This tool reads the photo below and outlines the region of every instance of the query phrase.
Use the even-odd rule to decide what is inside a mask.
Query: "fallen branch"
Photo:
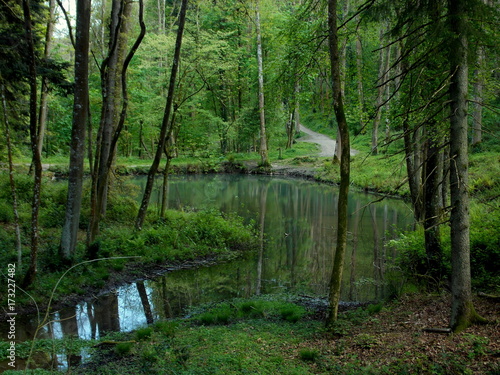
[[[478,295],[480,297],[488,299],[492,301],[500,301],[500,296],[497,296],[488,294],[481,292],[479,292]]]
[[[430,327],[432,328],[424,328],[423,330],[424,332],[435,333],[449,334],[452,332],[451,328],[434,328]]]

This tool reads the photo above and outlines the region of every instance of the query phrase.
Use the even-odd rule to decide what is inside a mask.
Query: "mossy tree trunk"
[[[39,233],[38,222],[42,183],[41,185],[42,171],[41,156],[38,149],[37,94],[37,72],[31,13],[29,0],[23,0],[22,4],[24,19],[24,29],[26,37],[29,78],[30,93],[29,108],[29,124],[30,139],[34,172],[34,179],[33,194],[31,212],[31,245],[30,262],[29,267],[23,281],[22,286],[25,288],[32,284],[36,276],[37,270],[37,263],[39,244]]]
[[[347,244],[348,215],[347,211],[348,205],[348,197],[350,178],[350,143],[347,123],[343,105],[343,99],[340,72],[340,59],[338,43],[337,22],[337,0],[329,0],[328,5],[329,52],[330,51],[331,70],[333,91],[333,104],[341,141],[340,172],[341,176],[337,214],[338,216],[337,241],[330,283],[330,291],[329,295],[330,311],[327,320],[327,326],[331,325],[337,318],[343,268],[345,255]]]
[[[468,82],[468,60],[467,15],[467,0],[449,0],[449,25],[452,38],[449,55],[451,82],[449,89],[451,114],[450,119],[450,162],[451,233],[452,280],[451,287],[452,295],[451,318],[450,324],[453,331],[458,332],[463,330],[475,322],[482,320],[475,311],[472,300],[470,258],[470,241],[469,234],[470,230],[468,180],[468,133],[467,110]]]

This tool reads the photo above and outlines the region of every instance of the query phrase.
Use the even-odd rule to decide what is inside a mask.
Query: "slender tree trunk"
[[[451,82],[449,90],[451,115],[450,120],[450,182],[451,212],[450,220],[451,224],[452,294],[451,320],[450,324],[454,332],[461,331],[480,319],[475,311],[472,300],[470,260],[470,241],[469,234],[470,230],[468,180],[468,142],[467,138],[468,128],[467,120],[468,66],[467,60],[468,50],[468,40],[465,33],[467,29],[467,0],[448,0],[449,7],[450,29],[452,37],[449,59],[450,63]]]
[[[144,281],[139,281],[135,283],[139,294],[145,315],[147,324],[153,324],[154,320],[150,302],[149,301],[146,288],[144,284]]]
[[[337,0],[329,0],[328,5],[328,16],[329,46],[331,65],[331,70],[334,100],[333,104],[338,126],[342,141],[342,150],[340,162],[340,170],[341,178],[339,191],[338,212],[337,243],[331,277],[329,297],[330,305],[330,311],[327,320],[327,325],[331,325],[337,318],[344,261],[347,244],[348,215],[347,211],[348,205],[348,196],[350,180],[350,144],[348,128],[344,110],[341,86],[337,25]]]
[[[167,146],[165,152],[166,157],[166,161],[165,166],[163,173],[163,181],[162,188],[161,199],[160,218],[165,218],[165,213],[167,208],[168,196],[168,179],[172,157],[171,152],[168,145]]]
[[[41,84],[41,88],[40,105],[38,123],[38,139],[37,146],[39,154],[41,155],[47,126],[48,104],[48,81],[47,77],[42,77]],[[44,58],[46,61],[49,57],[51,52],[54,27],[56,21],[55,16],[55,0],[49,0],[49,19],[47,23],[44,54]]]
[[[23,6],[24,24],[28,49],[29,80],[30,90],[30,108],[29,112],[30,122],[30,138],[34,169],[34,182],[31,212],[31,245],[30,264],[24,279],[22,285],[25,288],[32,284],[37,274],[37,263],[39,244],[39,234],[38,221],[41,193],[41,181],[42,173],[41,156],[38,151],[37,106],[37,78],[35,54],[35,48],[33,38],[32,24],[30,6],[29,0],[23,0],[22,4]]]
[[[174,54],[166,103],[162,124],[155,156],[152,164],[148,172],[147,181],[143,197],[136,221],[135,225],[136,229],[142,229],[150,199],[154,183],[155,176],[158,169],[162,154],[164,152],[165,142],[173,130],[173,126],[169,126],[169,122],[175,89],[175,84],[179,63],[180,53],[185,22],[187,5],[188,1],[186,0],[182,0],[181,9],[179,17],[178,29]]]
[[[10,127],[7,114],[7,106],[5,94],[5,86],[3,82],[0,85],[2,104],[3,112],[4,116],[5,134],[7,147],[9,171],[9,180],[13,204],[14,224],[16,240],[16,250],[18,261],[17,267],[19,271],[22,271],[22,250],[21,235],[17,195],[16,186],[14,178],[14,169],[12,155],[12,147],[10,135]]]
[[[72,130],[68,184],[68,193],[65,220],[62,231],[62,236],[60,250],[60,254],[63,260],[71,261],[75,251],[80,218],[81,204],[82,200],[83,170],[85,154],[85,136],[89,110],[88,68],[89,38],[91,4],[91,0],[77,0],[76,42],[75,55],[75,87]]]
[[[358,97],[360,129],[363,129],[365,120],[364,116],[365,110],[364,96],[363,77],[363,51],[361,38],[359,34],[356,34],[356,59],[357,77],[358,83],[357,87],[358,91]]]
[[[127,26],[131,8],[130,3],[122,0],[113,0],[111,10],[110,37],[108,54],[101,66],[101,78],[102,104],[101,117],[96,144],[96,150],[94,166],[92,173],[91,208],[91,216],[87,242],[92,244],[99,231],[99,223],[105,215],[110,171],[107,167],[107,162],[109,158],[114,156],[114,150],[111,150],[111,143],[118,117],[118,108],[121,97],[121,68],[124,58],[123,50],[127,41]]]
[[[108,90],[116,92],[120,87],[121,91],[122,106],[121,111],[118,116],[118,109],[114,99],[108,99],[108,110],[103,113],[104,119],[101,123],[103,135],[100,146],[99,157],[96,157],[96,169],[93,174],[94,181],[93,182],[91,220],[88,237],[88,244],[92,243],[99,232],[99,223],[105,214],[107,203],[107,192],[109,181],[109,177],[112,167],[119,137],[124,127],[128,106],[127,71],[129,65],[138,48],[142,42],[146,32],[146,27],[143,19],[144,5],[142,0],[139,0],[139,16],[140,32],[128,54],[124,57],[128,31],[131,23],[129,19],[131,14],[130,3],[126,3],[125,7],[121,16],[124,21],[116,23],[116,33],[121,35],[116,42],[116,49],[111,47],[110,55],[113,67],[108,73],[103,75],[106,77],[113,75],[114,77],[109,79],[108,83],[102,92],[108,92]],[[120,84],[113,81],[120,81]]]
[[[427,273],[438,282],[444,274],[443,259],[443,252],[440,237],[441,205],[442,200],[440,192],[442,175],[442,165],[440,161],[441,152],[438,141],[438,136],[435,123],[426,124],[427,130],[426,153],[424,188],[424,219],[423,221],[426,253],[428,262],[426,268]]]
[[[265,246],[264,241],[265,219],[266,217],[267,199],[269,185],[266,184],[259,193],[260,199],[260,204],[259,235],[259,251],[257,263],[256,289],[255,294],[260,295],[262,291],[262,278],[263,272],[264,254]]]
[[[415,219],[417,222],[421,222],[424,216],[423,197],[421,189],[422,185],[422,179],[420,149],[420,129],[414,129],[410,127],[409,121],[409,115],[407,112],[403,121],[403,132],[405,152],[405,156],[410,193]],[[401,70],[404,75],[408,72],[408,67],[406,61],[403,61],[401,65]],[[411,90],[409,95],[410,101],[413,96],[413,92]],[[410,84],[410,89],[413,90],[414,85],[412,81]],[[407,107],[411,107],[411,103],[409,103]],[[404,49],[402,53],[404,56]]]
[[[270,166],[268,155],[267,139],[265,117],[264,90],[264,81],[263,64],[262,47],[261,26],[260,17],[259,0],[256,0],[256,22],[257,44],[257,51],[258,73],[259,97],[259,104],[260,126],[260,146],[261,166],[266,167]]]
[[[474,146],[480,144],[482,141],[482,105],[484,82],[482,69],[485,55],[484,48],[480,47],[478,51],[477,62],[478,67],[474,74],[475,80],[473,85],[474,89],[474,100],[472,118],[473,133],[472,144]]]
[[[373,154],[378,154],[378,140],[379,126],[381,121],[382,115],[382,108],[384,100],[384,94],[386,86],[385,82],[387,81],[387,74],[389,63],[389,48],[381,48],[379,54],[379,71],[378,78],[379,80],[376,104],[376,113],[375,118],[373,124],[371,149]],[[385,32],[385,27],[382,27],[380,31],[380,38],[382,38]]]

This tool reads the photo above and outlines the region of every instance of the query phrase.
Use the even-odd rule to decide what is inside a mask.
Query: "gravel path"
[[[300,127],[300,131],[306,134],[306,135],[296,140],[298,141],[320,144],[321,150],[318,156],[323,157],[333,157],[335,152],[336,140],[333,139],[327,136],[313,131],[309,129],[301,124]],[[351,149],[351,156],[355,155],[358,151]]]

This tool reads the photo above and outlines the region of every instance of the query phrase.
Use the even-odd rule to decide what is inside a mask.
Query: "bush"
[[[115,351],[118,355],[123,356],[130,354],[131,350],[132,349],[134,344],[131,342],[121,342],[123,343],[118,343],[115,347]]]
[[[137,341],[144,341],[150,338],[152,333],[153,333],[153,328],[149,327],[146,327],[136,330],[135,335]]]
[[[471,267],[473,283],[475,287],[482,288],[493,291],[498,290],[500,283],[500,234],[498,230],[500,227],[500,214],[497,210],[486,215],[482,212],[473,213],[472,218],[471,243]]]
[[[0,222],[5,223],[10,223],[14,221],[14,214],[12,206],[12,204],[4,200],[0,200]]]
[[[291,304],[287,304],[287,305],[282,306],[279,311],[282,319],[287,321],[290,322],[294,323],[300,320],[305,314],[305,310],[303,307],[296,305]]]
[[[314,349],[304,348],[299,351],[299,356],[301,360],[306,361],[314,361],[317,359],[318,355],[318,351]]]

